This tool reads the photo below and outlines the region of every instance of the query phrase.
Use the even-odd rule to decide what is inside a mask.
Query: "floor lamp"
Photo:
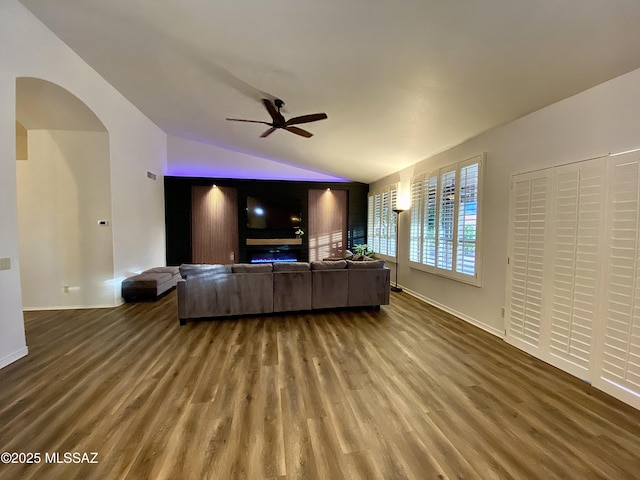
[[[398,286],[398,276],[399,264],[398,260],[399,240],[399,215],[405,210],[396,208],[392,210],[396,215],[396,241],[395,264],[396,262],[395,269],[395,285],[389,288],[392,292],[401,292],[404,290]]]

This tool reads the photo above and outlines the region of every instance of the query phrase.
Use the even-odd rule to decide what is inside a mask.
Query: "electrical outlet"
[[[11,269],[11,261],[10,257],[6,257],[4,258],[0,258],[0,270],[7,270]]]

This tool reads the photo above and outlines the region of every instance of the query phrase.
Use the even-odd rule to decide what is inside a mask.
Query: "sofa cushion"
[[[348,305],[348,287],[349,271],[345,268],[340,269],[312,270],[312,309],[344,307]]]
[[[212,274],[227,273],[231,273],[231,265],[209,264],[182,264],[179,268],[179,272],[183,278],[187,278],[189,275]]]
[[[167,282],[171,280],[173,276],[169,273],[142,273],[125,279],[122,284],[125,288],[131,287],[140,288],[155,288],[162,283]]]
[[[304,271],[300,270],[296,271],[284,271],[274,272],[273,277],[273,285],[274,303],[273,307],[275,312],[311,310],[312,306],[312,273],[308,268]]]
[[[231,271],[234,273],[269,273],[273,271],[273,266],[270,262],[265,264],[233,264],[231,267]]]
[[[384,260],[380,260],[360,261],[346,260],[348,269],[371,269],[382,268],[386,265]]]
[[[168,274],[176,275],[180,273],[179,271],[179,267],[177,266],[166,266],[164,267],[155,267],[147,270],[143,273],[170,273]]]
[[[373,261],[374,259],[375,258],[365,255],[353,255],[350,259],[349,257],[350,260],[357,261]]]
[[[312,261],[310,265],[311,270],[334,270],[345,269],[348,263],[344,260],[338,260],[336,261]]]
[[[273,264],[273,272],[281,272],[288,271],[286,272],[297,271],[310,271],[310,264],[305,262],[278,262]]]
[[[269,313],[273,312],[273,275],[270,271],[266,273],[231,273],[190,275],[187,279],[178,281],[178,311],[180,318],[194,318],[216,316],[229,316],[251,314]]]
[[[389,302],[390,269],[386,268],[379,268],[375,269],[367,268],[352,268],[347,270],[349,275],[348,284],[348,305],[353,307],[387,305]],[[371,262],[361,262],[365,264]]]

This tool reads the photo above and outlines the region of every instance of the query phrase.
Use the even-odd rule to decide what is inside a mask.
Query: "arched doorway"
[[[16,170],[21,284],[24,309],[76,308],[114,305],[113,280],[113,241],[111,229],[111,204],[109,134],[102,122],[82,101],[65,89],[53,83],[38,78],[23,77],[16,79]]]

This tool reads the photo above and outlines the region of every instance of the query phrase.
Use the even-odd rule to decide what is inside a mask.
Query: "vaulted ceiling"
[[[343,0],[290,0],[20,0],[33,13],[99,73],[168,134],[357,181],[371,182],[495,127],[632,70],[640,68],[640,6],[639,0]],[[302,126],[315,135],[307,139],[279,129],[267,138],[258,138],[267,127],[257,124],[228,122],[227,117],[270,121],[260,99],[281,98],[286,104],[282,112],[287,117],[326,111],[328,119]]]

